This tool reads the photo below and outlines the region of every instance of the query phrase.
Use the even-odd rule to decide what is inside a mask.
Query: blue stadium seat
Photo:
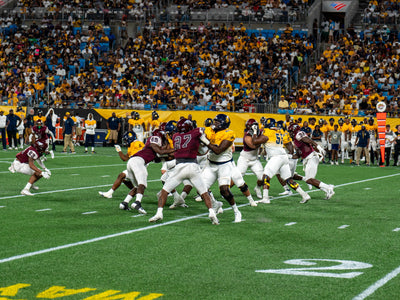
[[[151,104],[145,104],[144,107],[145,110],[151,110]]]
[[[159,110],[167,110],[168,108],[166,104],[160,104],[159,106]]]

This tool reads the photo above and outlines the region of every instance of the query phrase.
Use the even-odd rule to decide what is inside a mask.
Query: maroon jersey
[[[32,129],[35,134],[36,134],[38,140],[39,139],[47,139],[47,133],[46,135],[47,127],[45,126],[41,126],[40,130],[37,126],[34,126]]]
[[[200,141],[199,137],[203,134],[202,130],[200,128],[196,128],[186,133],[177,133],[173,135],[173,142],[175,151],[173,156],[177,159],[184,159],[188,158],[192,159],[196,159],[198,154],[198,150],[200,145]]]
[[[146,164],[152,161],[156,158],[156,152],[151,148],[150,144],[155,144],[159,146],[160,148],[162,145],[162,138],[158,136],[150,136],[152,137],[148,138],[143,149],[139,151],[135,154],[132,156],[138,156],[143,158]]]
[[[248,152],[256,150],[252,148],[251,148],[247,145],[245,141],[245,137],[248,136],[252,137],[253,136],[249,134],[248,131],[245,131],[243,138],[243,151]]]
[[[313,152],[314,152],[312,145],[303,142],[300,140],[304,137],[308,137],[308,136],[305,132],[301,131],[299,131],[296,135],[293,141],[294,141],[295,146],[300,149],[301,153],[301,157],[304,159],[305,158]]]
[[[22,151],[17,154],[16,157],[21,163],[29,163],[29,158],[31,158],[34,160],[36,160],[41,156],[37,150],[37,149],[32,146],[29,146],[29,147]]]

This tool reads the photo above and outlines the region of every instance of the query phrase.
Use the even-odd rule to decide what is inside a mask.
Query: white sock
[[[299,185],[298,188],[295,190],[303,197],[307,195],[304,191]]]
[[[29,190],[31,188],[32,184],[28,182],[25,187],[24,189]]]
[[[157,209],[157,213],[155,214],[159,215],[162,215],[163,213],[163,207],[158,207]]]
[[[254,200],[251,194],[248,196],[247,197],[247,198],[249,202],[253,202]]]
[[[174,198],[176,195],[177,197],[180,196],[178,192],[176,190],[173,194]]]
[[[85,151],[88,151],[88,149],[89,148],[85,147]]]
[[[328,189],[329,188],[328,185],[322,182],[320,182],[319,188],[324,191]]]
[[[124,202],[129,203],[133,197],[132,196],[128,194],[124,200]]]
[[[184,199],[187,197],[187,193],[183,191],[180,196]]]
[[[143,194],[137,193],[136,196],[136,201],[141,202],[143,197]]]
[[[263,189],[263,199],[268,199],[269,197],[269,190],[267,189]]]
[[[111,188],[108,192],[107,190],[107,193],[112,195],[114,192],[115,191]]]
[[[92,151],[94,151],[94,147],[92,147]]]
[[[239,211],[236,204],[234,204],[231,206],[233,210],[235,213]]]

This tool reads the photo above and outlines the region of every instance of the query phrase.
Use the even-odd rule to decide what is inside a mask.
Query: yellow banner
[[[214,118],[217,114],[222,113],[227,115],[230,117],[231,121],[230,129],[236,133],[237,138],[241,138],[245,128],[245,123],[249,118],[254,118],[258,123],[261,117],[269,118],[273,118],[277,120],[285,120],[285,114],[272,114],[250,113],[236,113],[226,112],[204,111],[157,111],[160,117],[161,122],[173,120],[178,120],[182,117],[188,118],[188,115],[192,115],[192,119],[197,121],[198,127],[204,127],[204,121],[208,118]],[[133,110],[121,110],[99,109],[95,109],[103,118],[108,119],[114,111],[117,116],[124,118],[129,116]],[[295,120],[302,117],[302,122],[308,121],[308,119],[313,117],[317,119],[317,124],[319,119],[324,119],[328,121],[330,118],[334,118],[336,123],[340,118],[344,118],[344,116],[329,116],[307,115],[290,115]],[[395,126],[400,125],[400,120],[397,118],[387,118],[387,124],[390,124],[393,131],[396,131]],[[146,122],[151,119],[151,115],[152,111],[136,110],[145,121]],[[350,119],[356,119],[358,123],[370,117],[355,117]],[[375,117],[375,124],[377,122]]]

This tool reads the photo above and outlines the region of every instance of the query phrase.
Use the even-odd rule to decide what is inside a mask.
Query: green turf
[[[119,210],[118,205],[129,191],[123,186],[115,192],[112,200],[99,197],[98,191],[107,191],[125,165],[112,148],[97,148],[97,154],[84,154],[82,148],[78,148],[76,156],[56,153],[56,158],[44,163],[53,173],[49,180],[43,179],[38,182],[40,189],[34,197],[19,196],[28,176],[9,173],[7,169],[16,152],[2,152],[0,158],[0,235],[0,299],[225,299],[351,299],[400,266],[400,231],[392,231],[400,226],[399,216],[400,206],[400,169],[395,167],[386,168],[344,165],[320,165],[317,178],[335,186],[336,195],[330,200],[324,200],[324,192],[311,190],[311,200],[306,205],[299,204],[300,196],[277,197],[282,190],[276,179],[272,179],[270,195],[275,197],[270,204],[261,204],[257,207],[247,206],[247,200],[235,186],[232,190],[245,220],[239,224],[232,223],[234,217],[226,202],[224,214],[218,216],[222,224],[213,227],[208,219],[204,204],[193,201],[194,192],[187,197],[188,209],[164,210],[164,221],[152,225],[148,220],[155,213],[157,206],[156,194],[160,189],[160,164],[149,164],[149,185],[142,203],[149,215],[136,217],[136,212]],[[329,273],[331,277],[261,273],[255,270],[269,270],[339,266],[338,262],[331,260],[344,260],[371,264],[370,268],[334,270],[327,269],[309,270],[318,274]],[[371,294],[367,299],[397,299],[400,292],[400,276],[396,276]],[[290,265],[283,262],[295,259],[323,259],[332,261],[314,261],[315,265]],[[350,272],[363,272],[353,278],[336,278]],[[47,252],[20,258],[14,256],[51,249]],[[252,192],[255,182],[254,176],[245,176]],[[4,288],[23,283],[30,286],[18,288]],[[56,291],[64,287],[71,295]],[[218,195],[218,189],[213,186],[214,195]],[[63,249],[53,249],[64,245],[70,245]],[[300,183],[307,192],[307,185]],[[101,237],[105,239],[89,241]]]

